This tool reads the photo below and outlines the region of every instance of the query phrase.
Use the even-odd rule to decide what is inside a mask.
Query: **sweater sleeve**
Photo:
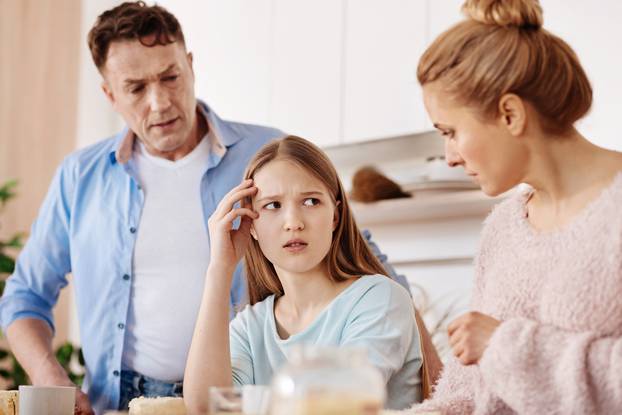
[[[443,371],[437,383],[434,388],[434,392],[431,398],[412,408],[413,413],[422,413],[432,411],[440,411],[443,415],[464,414],[472,413],[475,408],[476,390],[482,381],[477,366],[464,366],[451,354],[445,363]],[[471,309],[482,310],[484,291],[484,257],[481,253],[486,252],[488,233],[484,231],[482,239],[480,243],[479,252],[475,259],[474,266],[475,271],[474,284],[471,297]]]
[[[495,394],[514,410],[519,413],[622,413],[622,337],[600,337],[590,332],[571,332],[523,318],[513,318],[503,322],[494,333],[479,365],[483,380],[491,390]]]
[[[444,415],[459,415],[472,413],[474,409],[474,397],[473,386],[478,378],[475,367],[463,366],[452,356],[445,365],[443,371],[439,380],[435,387],[433,396],[429,399],[412,407],[411,413],[416,414],[421,413],[438,411]]]

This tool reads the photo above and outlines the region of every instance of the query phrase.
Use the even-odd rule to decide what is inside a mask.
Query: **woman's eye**
[[[307,206],[314,206],[320,203],[319,199],[315,198],[308,198],[304,200],[304,205]]]
[[[270,202],[264,206],[264,209],[272,210],[277,209],[281,207],[280,202]]]
[[[441,136],[449,138],[453,138],[454,136],[454,131],[452,130],[444,130],[440,131]]]

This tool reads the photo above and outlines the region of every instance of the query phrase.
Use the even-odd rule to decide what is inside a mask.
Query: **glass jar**
[[[381,412],[386,396],[385,384],[379,371],[369,363],[365,350],[353,348],[319,347],[302,346],[293,349],[285,366],[274,376],[271,387],[270,415],[376,415]]]

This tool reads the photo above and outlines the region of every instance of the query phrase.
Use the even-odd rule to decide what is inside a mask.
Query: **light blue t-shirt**
[[[387,409],[404,409],[421,400],[421,384],[420,373],[422,358],[412,299],[404,288],[386,276],[372,275],[359,278],[336,297],[304,331],[295,334],[284,340],[277,333],[274,315],[274,295],[252,306],[245,307],[230,324],[230,345],[233,381],[235,385],[252,384],[270,384],[274,373],[287,362],[289,353],[295,345],[342,346],[360,347],[365,349],[372,364],[380,370],[387,386]]]

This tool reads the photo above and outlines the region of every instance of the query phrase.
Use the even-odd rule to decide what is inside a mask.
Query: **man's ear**
[[[332,230],[334,231],[337,227],[339,223],[340,217],[340,212],[338,208],[340,206],[341,202],[342,201],[337,201],[335,204],[334,214],[333,221],[333,225]]]
[[[252,222],[250,228],[250,233],[254,240],[255,238],[256,242],[258,239],[257,234],[254,228],[254,224]]]
[[[499,100],[498,109],[500,116],[499,121],[508,131],[512,136],[520,136],[525,130],[527,122],[527,112],[526,103],[516,94],[509,93],[503,95]]]
[[[193,75],[194,77],[193,62],[193,56],[192,52],[188,52],[187,55],[187,60],[190,68]]]
[[[116,102],[115,97],[110,86],[106,80],[102,81],[101,88],[104,93],[106,97],[113,107],[114,108],[115,108]]]

